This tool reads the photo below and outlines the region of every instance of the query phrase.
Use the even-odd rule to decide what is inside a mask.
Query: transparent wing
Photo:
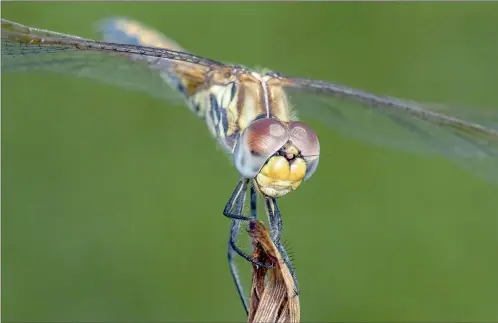
[[[210,70],[225,66],[224,64],[181,52],[166,49],[128,44],[122,44],[89,40],[79,37],[25,26],[2,19],[2,72],[16,72],[41,70],[47,72],[61,73],[79,77],[87,77],[129,89],[141,91],[157,97],[175,101],[195,91],[196,87],[204,83],[206,75]]]
[[[282,81],[291,102],[298,116],[316,118],[329,126],[350,137],[376,144],[423,154],[441,155],[476,173],[493,182],[498,184],[498,110],[478,111],[469,109],[457,113],[462,119],[451,115],[452,109],[443,105],[425,105],[388,97],[381,97],[365,92],[322,81],[286,77],[282,77]]]

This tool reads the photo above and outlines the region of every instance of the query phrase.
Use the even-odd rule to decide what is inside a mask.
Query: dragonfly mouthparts
[[[289,160],[291,160],[295,158],[296,156],[295,154],[291,153],[285,153],[284,157]]]

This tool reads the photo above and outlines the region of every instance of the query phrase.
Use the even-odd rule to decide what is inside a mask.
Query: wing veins
[[[136,55],[159,58],[163,58],[175,61],[179,61],[201,65],[207,67],[217,67],[226,66],[225,64],[212,60],[198,56],[182,52],[161,48],[150,47],[91,40],[69,35],[42,30],[33,29],[2,19],[2,38],[5,47],[2,51],[2,56],[7,55],[16,55],[39,54],[40,52],[31,50],[37,48],[41,50],[46,47],[50,49],[52,53],[68,51],[91,51],[115,53],[130,55]],[[18,47],[17,52],[14,52],[14,47]],[[36,34],[37,30],[40,33]]]
[[[475,132],[493,137],[498,140],[498,130],[491,129],[481,125],[454,117],[425,109],[420,105],[416,103],[402,100],[386,96],[379,96],[361,90],[350,88],[329,82],[307,79],[287,77],[286,86],[302,88],[304,90],[327,94],[331,94],[336,97],[350,99],[361,103],[365,103],[371,108],[383,109],[390,108],[401,110],[420,119],[459,129],[460,131],[469,132]]]

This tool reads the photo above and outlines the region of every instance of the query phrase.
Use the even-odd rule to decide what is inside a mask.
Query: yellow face
[[[255,178],[256,186],[261,193],[267,196],[274,197],[281,197],[296,189],[302,182],[306,174],[307,166],[304,158],[298,157],[298,151],[293,145],[289,145],[291,149],[288,149],[297,152],[295,153],[287,153],[287,157],[292,154],[293,158],[289,159],[285,156],[277,155],[272,156],[262,168]]]
[[[319,156],[319,144],[316,135],[310,128],[299,122],[284,123],[274,119],[260,119],[255,121],[247,128],[239,139],[234,154],[234,161],[237,168],[244,177],[253,179],[257,191],[264,196],[276,198],[283,196],[294,190],[314,173],[318,164]]]

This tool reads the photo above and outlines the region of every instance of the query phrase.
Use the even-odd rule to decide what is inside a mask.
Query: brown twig
[[[278,250],[273,243],[264,225],[261,221],[250,221],[248,233],[251,237],[254,248],[253,256],[262,263],[274,266],[270,269],[257,266],[253,264],[253,272],[248,321],[249,323],[262,322],[300,322],[300,309],[299,298],[295,293],[295,286],[294,281]],[[269,275],[268,280],[264,281],[268,272]]]

